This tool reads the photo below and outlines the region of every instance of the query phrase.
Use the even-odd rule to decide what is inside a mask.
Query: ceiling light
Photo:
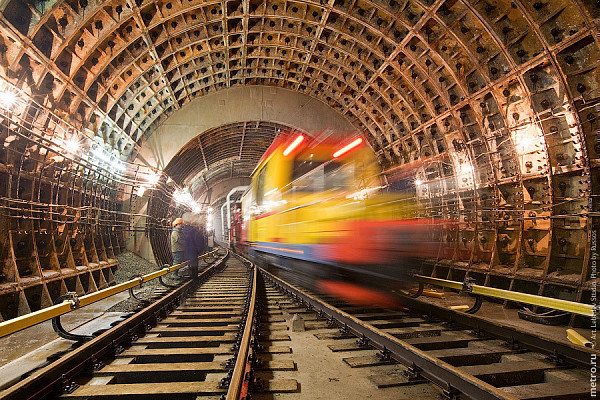
[[[8,108],[10,107],[16,102],[17,98],[16,94],[10,91],[1,91],[0,94],[0,103],[4,108]]]
[[[63,141],[63,145],[65,150],[73,154],[77,153],[77,152],[80,148],[80,143],[77,137],[73,136],[67,140]]]

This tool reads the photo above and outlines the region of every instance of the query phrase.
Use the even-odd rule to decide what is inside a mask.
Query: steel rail
[[[163,310],[173,309],[180,304],[183,298],[196,287],[196,285],[211,276],[225,261],[229,255],[228,251],[224,256],[200,273],[197,280],[189,280],[154,303],[98,336],[43,368],[36,371],[16,384],[0,393],[0,400],[8,400],[39,399],[44,398],[57,389],[55,385],[67,383],[78,373],[93,366],[95,361],[112,350],[114,351],[121,343],[134,341],[139,332],[143,332],[147,324],[157,321],[157,315]]]
[[[257,267],[252,263],[250,263],[251,268],[253,269],[251,297],[242,338],[239,348],[238,353],[226,397],[226,400],[238,400],[240,396],[245,379],[245,373],[249,352],[255,312],[257,285]]]
[[[107,298],[116,294],[130,289],[152,280],[158,278],[187,266],[187,261],[173,266],[163,268],[159,270],[105,289],[80,297],[75,296],[73,300],[65,300],[64,302],[27,314],[0,323],[0,338],[37,324],[60,316],[88,305]],[[214,250],[199,257],[204,258],[212,255],[218,250]]]
[[[513,291],[467,283],[419,275],[414,275],[414,279],[420,283],[433,285],[458,290],[463,290],[471,294],[483,296],[544,307],[590,317],[594,316],[595,305],[582,303],[536,295]]]
[[[476,400],[516,400],[518,399],[489,384],[468,374],[463,373],[460,369],[433,357],[411,345],[384,332],[365,322],[314,297],[260,268],[261,275],[273,284],[292,294],[298,300],[310,306],[313,310],[327,316],[328,320],[335,321],[342,328],[346,329],[358,337],[364,337],[368,340],[368,344],[386,354],[400,363],[410,367],[422,377],[436,385],[449,394],[460,392],[468,398]]]
[[[467,328],[490,337],[504,340],[512,345],[521,347],[550,356],[558,362],[575,365],[585,368],[591,368],[593,359],[600,356],[600,352],[597,350],[541,336],[542,332],[531,333],[517,327],[501,325],[492,319],[448,309],[438,305],[408,297],[403,297],[402,301],[405,306],[414,311],[428,315],[434,316],[446,321],[452,322],[459,326]]]

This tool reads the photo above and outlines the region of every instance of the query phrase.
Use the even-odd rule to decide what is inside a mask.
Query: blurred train
[[[439,224],[429,219],[417,218],[417,206],[414,193],[390,191],[384,180],[374,154],[361,137],[313,137],[295,132],[286,132],[279,135],[263,156],[252,174],[251,184],[242,197],[241,209],[234,212],[230,231],[232,244],[238,252],[244,253],[261,265],[278,267],[284,270],[299,271],[317,281],[334,280],[369,282],[379,286],[396,287],[396,283],[405,280],[411,269],[416,267],[419,259],[437,256],[436,228]]]

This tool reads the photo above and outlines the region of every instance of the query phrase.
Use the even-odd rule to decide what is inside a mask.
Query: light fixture
[[[67,140],[63,140],[64,149],[69,152],[73,154],[77,153],[80,148],[80,143],[77,137],[73,136]]]
[[[153,185],[156,185],[160,179],[161,175],[160,172],[150,171],[145,177],[146,181],[149,183]]]
[[[516,141],[517,146],[521,151],[521,153],[526,153],[531,151],[535,144],[535,140],[532,136],[528,136],[522,135],[524,136],[517,136]]]
[[[423,181],[419,179],[416,179],[414,183],[415,183],[416,186],[419,186],[423,184]]]
[[[115,171],[123,171],[126,169],[126,165],[122,162],[118,160],[115,159],[110,162],[110,167]]]
[[[472,165],[467,162],[466,162],[459,166],[459,174],[466,175],[468,175],[473,174],[474,170],[474,169],[473,165]]]
[[[8,108],[12,106],[15,103],[17,99],[17,95],[14,93],[10,91],[6,90],[7,91],[0,91],[0,103],[4,108]]]
[[[185,188],[181,189],[176,189],[173,193],[173,198],[175,202],[188,207],[191,208],[194,213],[196,213],[195,208],[199,206],[197,204],[194,200],[188,189]]]
[[[363,139],[359,137],[355,139],[351,142],[345,146],[333,153],[333,158],[337,158],[355,148],[360,145],[363,141]]]

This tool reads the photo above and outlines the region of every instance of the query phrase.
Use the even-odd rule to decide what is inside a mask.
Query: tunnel
[[[423,276],[462,282],[469,279],[478,285],[582,303],[595,302],[600,172],[600,2],[592,0],[156,0],[7,0],[0,2],[0,289],[0,322],[47,308],[68,291],[83,295],[114,285],[120,253],[133,252],[159,266],[171,263],[170,235],[173,219],[188,211],[205,213],[218,241],[225,242],[220,210],[232,189],[249,185],[254,168],[277,136],[286,131],[303,132],[309,136],[331,131],[360,136],[372,151],[387,183],[411,170],[410,193],[418,201],[420,217],[454,220],[440,235],[445,250],[419,268]],[[589,323],[584,317],[571,315],[568,327]]]

